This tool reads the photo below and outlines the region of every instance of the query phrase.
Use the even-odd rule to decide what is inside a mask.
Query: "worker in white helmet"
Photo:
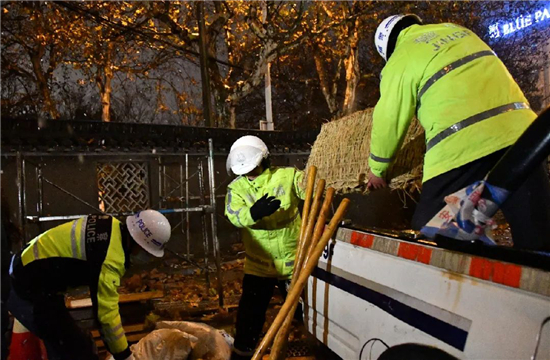
[[[232,146],[227,161],[227,171],[239,176],[228,186],[225,213],[232,224],[241,229],[246,254],[244,270],[243,291],[239,306],[236,327],[236,334],[232,359],[248,359],[252,356],[265,321],[265,315],[275,287],[286,297],[286,285],[292,275],[301,221],[298,205],[305,195],[302,186],[303,172],[291,167],[279,168],[270,166],[268,148],[262,140],[255,136],[245,136],[238,139]],[[296,316],[302,315],[300,309]]]
[[[144,259],[144,254],[160,257],[164,256],[164,248],[170,237],[171,227],[167,219],[159,212],[152,210],[145,210],[127,218],[125,225],[113,217],[106,215],[89,215],[58,226],[49,230],[30,241],[25,248],[13,257],[10,268],[12,287],[8,303],[9,310],[19,322],[44,341],[50,360],[64,359],[69,360],[98,360],[94,342],[81,331],[65,307],[64,294],[69,287],[89,286],[93,310],[100,325],[100,332],[107,348],[114,356],[115,360],[133,359],[121,321],[118,304],[119,296],[117,291],[121,278],[134,259]]]
[[[415,114],[425,130],[426,142],[422,193],[413,218],[413,228],[420,229],[445,206],[444,197],[483,179],[510,146],[514,143],[536,118],[521,90],[499,58],[478,36],[468,29],[451,23],[423,25],[418,15],[392,15],[381,22],[375,34],[376,49],[387,62],[383,70],[380,88],[381,96],[374,110],[371,136],[369,188],[376,189],[386,186],[386,172],[406,134],[410,123]],[[502,206],[503,213],[510,224],[515,246],[535,250],[550,250],[550,183],[542,163],[531,176]]]

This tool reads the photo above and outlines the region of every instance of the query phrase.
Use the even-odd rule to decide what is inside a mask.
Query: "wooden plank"
[[[153,291],[149,292],[138,293],[122,294],[119,295],[119,303],[135,302],[140,301],[160,298],[164,297],[164,291]],[[68,309],[76,309],[90,307],[92,306],[91,298],[77,299],[73,299],[65,298],[65,304]]]
[[[303,357],[287,357],[286,360],[316,360],[316,358],[312,356],[307,356]],[[268,354],[269,355],[264,355],[262,358],[262,360],[269,360],[270,355]]]
[[[137,342],[141,339],[149,334],[148,332],[144,332],[140,333],[130,334],[126,336],[127,340],[129,343],[133,343]],[[104,345],[103,341],[98,339],[99,340],[95,340],[96,347],[99,349],[104,347]]]
[[[183,315],[189,316],[219,311],[219,305],[207,306],[192,307],[180,301],[178,304],[173,304],[167,305],[161,304],[155,305],[155,310],[164,310],[179,311]],[[238,308],[238,304],[234,304],[225,306],[224,307],[225,310],[230,310]],[[275,304],[280,305],[280,301]]]
[[[123,326],[124,331],[127,335],[127,336],[131,333],[139,332],[144,330],[144,324],[135,324],[131,325]],[[94,338],[99,338],[100,336],[99,330],[92,330],[91,333]]]
[[[122,323],[135,323],[139,321],[138,319],[144,319],[145,317],[153,308],[150,303],[134,302],[120,304],[119,308],[119,312],[122,318]],[[89,307],[88,308],[70,309],[69,308],[69,312],[73,318],[77,321],[87,320],[90,319],[95,320],[97,315],[94,313],[93,308]]]

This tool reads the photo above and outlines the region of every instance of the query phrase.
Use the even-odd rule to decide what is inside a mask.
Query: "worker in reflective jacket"
[[[268,148],[262,140],[254,136],[243,136],[232,145],[227,161],[228,172],[239,175],[228,187],[227,192],[225,213],[232,224],[241,229],[246,255],[244,268],[243,291],[238,310],[235,339],[232,359],[247,359],[252,356],[263,326],[267,309],[275,287],[286,297],[286,285],[292,274],[300,229],[301,219],[298,207],[299,202],[305,195],[301,185],[303,177],[303,172],[291,167],[282,168],[270,167]],[[296,316],[302,315],[299,309]]]
[[[100,332],[107,348],[114,356],[116,360],[133,358],[131,354],[121,321],[118,304],[119,296],[117,290],[127,267],[131,264],[131,259],[143,259],[150,254],[156,257],[163,257],[164,247],[170,237],[171,228],[167,219],[157,211],[145,210],[127,218],[125,226],[115,218],[105,215],[89,215],[58,226],[49,230],[30,241],[23,250],[13,257],[10,268],[12,287],[8,303],[8,308],[15,318],[33,333],[44,341],[50,360],[58,359],[75,360],[99,359],[93,341],[80,330],[65,307],[64,294],[68,288],[89,285],[93,310],[100,325]]]
[[[504,153],[536,118],[524,95],[502,62],[490,48],[469,29],[450,23],[423,25],[419,17],[410,15],[393,15],[384,20],[378,28],[374,39],[377,50],[387,62],[383,70],[380,88],[381,96],[374,110],[370,150],[369,189],[386,187],[385,173],[402,142],[415,113],[425,131],[426,145],[422,193],[413,218],[413,228],[420,229],[444,207],[444,197],[483,179]],[[512,194],[501,209],[511,226],[515,246],[534,250],[550,249],[550,186],[545,168],[541,165],[516,193]]]

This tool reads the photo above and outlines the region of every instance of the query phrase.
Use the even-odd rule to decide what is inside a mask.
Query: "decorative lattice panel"
[[[149,194],[148,163],[144,162],[117,162],[113,163],[97,163],[97,176],[99,203],[101,210],[109,213],[132,212],[147,209],[150,203]]]

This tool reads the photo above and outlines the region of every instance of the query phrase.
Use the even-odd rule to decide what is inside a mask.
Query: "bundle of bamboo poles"
[[[324,201],[323,200],[326,181],[322,179],[315,185],[317,170],[316,166],[311,166],[308,170],[306,193],[302,216],[302,221],[292,280],[286,300],[262,341],[256,350],[252,360],[260,360],[273,341],[270,357],[271,360],[280,360],[285,358],[287,347],[287,342],[293,317],[299,302],[300,295],[309,277],[317,265],[320,256],[337,229],[345,214],[349,205],[349,199],[343,199],[329,224],[325,226],[329,213],[335,191],[332,187],[327,189]]]

